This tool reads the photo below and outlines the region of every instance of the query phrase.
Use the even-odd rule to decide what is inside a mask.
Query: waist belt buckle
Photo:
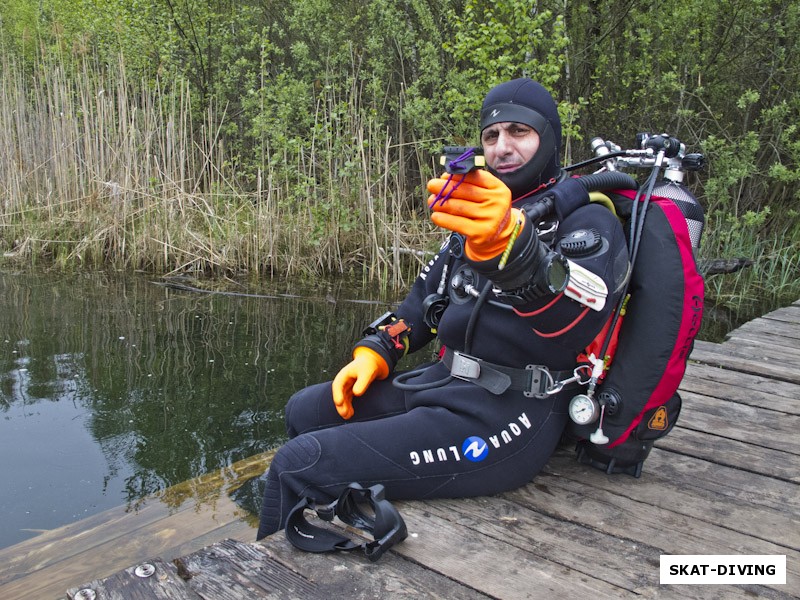
[[[464,380],[474,380],[479,378],[481,370],[479,360],[473,357],[454,351],[453,355],[452,364],[450,370],[452,376]]]
[[[549,370],[546,366],[529,364],[525,367],[529,374],[528,389],[523,391],[523,395],[528,398],[542,399],[548,396],[547,392],[553,382],[553,380]]]

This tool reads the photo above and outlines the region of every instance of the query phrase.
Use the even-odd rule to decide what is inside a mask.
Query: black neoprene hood
[[[500,174],[488,168],[511,189],[513,198],[518,198],[537,188],[542,184],[558,176],[560,169],[559,161],[561,137],[561,126],[556,103],[549,92],[540,84],[528,78],[521,78],[502,83],[492,88],[486,96],[482,105],[480,125],[481,132],[488,126],[501,122],[515,122],[524,124],[534,128],[540,136],[540,146],[533,158],[517,170],[507,174]]]

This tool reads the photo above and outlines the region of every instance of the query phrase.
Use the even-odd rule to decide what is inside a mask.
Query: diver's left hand
[[[332,391],[335,408],[341,417],[346,420],[351,418],[354,414],[353,404],[353,397],[363,395],[375,379],[385,379],[389,373],[389,368],[384,358],[372,349],[362,346],[357,346],[353,352],[353,360],[341,369],[332,382]]]
[[[466,253],[470,259],[479,261],[488,260],[496,257],[504,251],[519,219],[524,227],[525,219],[521,219],[521,210],[511,207],[511,191],[501,180],[485,170],[474,170],[465,175],[444,175],[428,182],[427,188],[431,195],[428,200],[428,204],[432,211],[431,219],[436,225],[466,236]],[[448,199],[436,201],[439,195]]]

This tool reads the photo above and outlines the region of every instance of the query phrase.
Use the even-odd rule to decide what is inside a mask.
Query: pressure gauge
[[[585,425],[592,423],[597,420],[600,412],[598,403],[595,399],[583,394],[578,394],[571,399],[569,406],[569,416],[576,424]]]

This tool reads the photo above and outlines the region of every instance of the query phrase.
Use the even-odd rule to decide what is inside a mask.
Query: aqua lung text
[[[452,460],[457,462],[464,458],[474,461],[484,459],[489,452],[480,452],[478,455],[480,443],[476,443],[477,437],[472,437],[465,440],[470,442],[462,444],[462,448],[456,445],[452,445],[418,451],[411,451],[409,455],[412,465],[419,465],[424,463],[445,462]],[[510,422],[507,427],[495,435],[489,436],[488,443],[496,449],[509,444],[522,435],[524,431],[531,429],[531,423],[524,411],[518,418],[519,423],[515,422]]]

